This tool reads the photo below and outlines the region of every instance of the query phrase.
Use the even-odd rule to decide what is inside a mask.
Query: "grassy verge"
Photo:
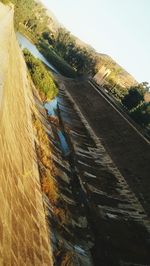
[[[51,64],[63,75],[67,77],[73,78],[77,77],[77,73],[76,72],[69,64],[56,54],[50,46],[46,43],[42,41],[40,41],[38,45],[38,48],[39,50],[45,57],[50,63]]]
[[[49,101],[53,99],[57,95],[58,91],[58,89],[52,75],[45,67],[41,61],[37,59],[26,49],[23,50],[26,63],[30,73],[32,79],[35,85],[35,86],[38,90],[41,97],[43,101]]]

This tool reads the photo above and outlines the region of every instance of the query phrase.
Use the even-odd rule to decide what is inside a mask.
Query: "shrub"
[[[149,126],[150,124],[150,103],[143,103],[142,105],[138,107],[132,112],[131,111],[131,116],[134,120],[135,121],[139,124],[145,127]]]
[[[123,105],[127,107],[130,110],[136,107],[142,102],[143,102],[144,98],[144,96],[143,92],[139,90],[136,88],[131,88],[128,93],[122,100]]]
[[[27,65],[33,81],[40,94],[43,101],[48,101],[52,99],[57,95],[58,91],[58,90],[51,74],[47,71],[45,67],[41,62],[41,61],[37,59],[26,49],[23,50],[25,59]]]

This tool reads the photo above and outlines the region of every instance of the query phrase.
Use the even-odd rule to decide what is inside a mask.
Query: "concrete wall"
[[[0,265],[21,265],[34,265],[39,266],[48,265],[52,265],[52,259],[46,224],[44,209],[39,178],[36,161],[36,156],[34,146],[34,135],[32,129],[31,111],[32,103],[32,97],[29,85],[26,76],[26,67],[19,47],[15,35],[13,25],[13,8],[7,7],[7,8],[0,4],[0,155],[0,243]]]
[[[94,80],[98,83],[96,84],[103,85],[104,84],[106,77],[107,77],[111,74],[111,70],[106,68],[105,66],[102,66],[98,72],[94,77]]]

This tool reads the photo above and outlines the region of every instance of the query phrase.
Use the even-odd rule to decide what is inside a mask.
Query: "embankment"
[[[0,59],[1,63],[0,68],[0,149],[1,153],[0,166],[0,251],[0,265],[52,265],[52,259],[45,218],[41,189],[37,167],[34,140],[34,136],[32,126],[32,114],[31,109],[33,102],[31,92],[27,78],[26,68],[22,54],[18,45],[14,31],[13,22],[13,7],[4,7],[1,3],[0,6]]]

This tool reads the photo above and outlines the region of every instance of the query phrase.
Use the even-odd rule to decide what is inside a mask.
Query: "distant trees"
[[[87,47],[82,47],[77,44],[76,38],[71,35],[67,30],[61,27],[57,29],[55,33],[52,33],[49,28],[49,23],[50,19],[47,15],[45,8],[40,3],[33,0],[12,0],[12,2],[15,6],[15,25],[16,29],[20,31],[24,34],[29,36],[29,38],[33,40],[36,44],[38,44],[45,56],[47,55],[49,60],[53,60],[56,55],[56,61],[59,62],[59,67],[63,70],[66,69],[65,71],[62,71],[62,74],[67,73],[67,69],[69,74],[66,76],[75,76],[75,72],[79,75],[87,75],[95,73],[95,60],[93,55]],[[60,66],[61,62],[63,66]],[[69,69],[69,65],[72,67]],[[62,58],[60,61],[59,57]],[[70,75],[71,71],[73,73]]]
[[[41,61],[33,57],[31,53],[26,49],[23,50],[25,59],[27,65],[33,81],[41,96],[44,101],[50,100],[54,98],[57,95],[58,91],[58,90],[55,83],[54,82],[53,78],[41,62]]]
[[[127,93],[122,100],[122,104],[128,109],[131,116],[136,122],[145,127],[150,126],[150,103],[148,103],[144,102],[144,95],[148,90],[149,92],[149,87],[147,82],[144,82],[136,86],[130,88]]]
[[[150,126],[150,103],[143,103],[142,105],[138,107],[132,112],[131,111],[131,116],[136,122],[145,127],[149,126],[148,125]]]
[[[61,56],[77,71],[79,75],[88,74],[92,72],[94,73],[95,62],[93,57],[91,53],[84,47],[79,47],[76,42],[74,37],[68,32],[65,29],[61,28],[58,31],[57,36],[55,42],[55,46],[54,46],[56,50],[59,54]]]
[[[56,51],[57,51],[60,56],[64,58],[66,55],[67,50],[67,46],[72,45],[74,46],[74,41],[69,32],[66,30],[62,28],[59,28],[57,31],[55,39],[55,42],[54,47]]]
[[[27,30],[32,31],[35,35],[39,37],[45,30],[47,28],[48,20],[48,16],[46,14],[46,10],[39,4],[34,2],[33,13],[31,17],[31,13],[29,17],[28,16],[24,24],[27,29]]]
[[[18,30],[20,24],[22,23],[22,24],[26,22],[31,16],[32,18],[34,5],[34,0],[12,0],[10,1],[14,4],[15,10],[15,26]]]
[[[126,106],[129,110],[133,110],[132,109],[137,107],[144,102],[144,94],[148,91],[149,91],[148,83],[146,82],[142,82],[144,83],[141,83],[136,86],[132,87],[129,89],[127,94],[126,94],[122,100],[123,105]]]
[[[56,53],[61,57],[69,64],[70,64],[75,71],[80,75],[90,74],[91,73],[95,74],[95,59],[93,55],[89,50],[84,47],[79,47],[76,42],[75,37],[72,36],[67,30],[63,28],[59,28],[55,36],[50,34],[50,32],[44,32],[42,36],[43,40],[42,39],[40,40],[42,44],[42,41],[47,40],[49,45],[53,48]]]
[[[116,85],[112,85],[111,89],[110,87],[108,87],[108,91],[110,91],[118,101],[122,101],[127,94],[128,93],[128,89],[123,87],[118,84],[114,84]],[[105,87],[107,87],[106,85]]]
[[[48,30],[44,32],[43,32],[41,37],[48,42],[49,45],[53,46],[55,41],[54,40],[54,35]]]
[[[47,28],[48,20],[45,10],[41,4],[36,2],[33,0],[11,0],[15,7],[15,26],[17,30],[23,30],[22,27],[34,35],[34,37],[38,38],[41,33]]]
[[[10,0],[0,0],[0,2],[4,3],[2,4],[6,4],[10,3]]]
[[[63,75],[71,78],[75,78],[77,75],[76,71],[61,57],[56,53],[52,46],[51,46],[46,42],[44,40],[40,40],[38,46],[38,48],[40,51],[51,64],[56,67],[59,72]]]
[[[113,80],[111,85],[105,85],[106,89],[111,92],[117,100],[125,106],[128,113],[132,118],[135,121],[143,127],[147,128],[147,132],[150,132],[150,103],[146,102],[145,103],[144,96],[145,98],[145,93],[149,92],[149,84],[146,82],[141,83],[137,85],[127,88],[122,87],[118,84],[112,85],[114,84]]]
[[[117,101],[123,104],[126,108],[127,113],[131,116],[134,121],[139,124],[146,129],[146,130],[149,135],[150,131],[150,104],[149,102],[145,102],[145,96],[146,92],[149,95],[150,88],[148,82],[144,82],[136,85],[129,88],[127,87],[122,87],[122,86],[118,84],[114,84],[114,81],[110,79],[108,84],[105,84],[104,87],[115,97]]]

